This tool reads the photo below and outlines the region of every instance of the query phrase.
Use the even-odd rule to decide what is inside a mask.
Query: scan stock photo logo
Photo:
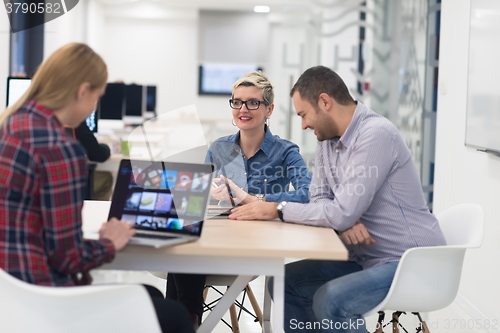
[[[14,33],[26,30],[43,24],[58,18],[71,10],[78,4],[79,0],[3,0],[8,17],[10,22],[11,28]]]

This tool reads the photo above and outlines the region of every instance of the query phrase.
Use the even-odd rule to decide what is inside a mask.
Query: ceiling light
[[[268,6],[255,6],[254,8],[254,12],[261,13],[266,13],[270,12],[270,7]]]

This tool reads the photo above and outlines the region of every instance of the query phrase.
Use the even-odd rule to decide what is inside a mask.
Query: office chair
[[[416,332],[430,333],[429,329],[419,313],[435,311],[446,307],[454,301],[458,291],[465,252],[469,248],[477,248],[481,246],[484,232],[484,218],[483,209],[478,204],[460,204],[446,210],[437,216],[439,224],[447,242],[447,246],[423,247],[411,248],[404,253],[397,268],[395,275],[388,293],[384,300],[371,310],[363,314],[364,318],[378,312],[379,316],[376,333],[381,333],[384,326],[392,323],[394,333],[399,332],[399,326],[407,332],[405,328],[399,323],[399,316],[404,313],[410,312],[418,317],[420,324]],[[393,315],[391,321],[384,325],[384,310],[397,310]]]
[[[231,324],[227,323],[224,319],[220,319],[232,330],[233,333],[239,333],[239,320],[242,312],[245,312],[254,318],[255,322],[259,321],[261,328],[263,317],[262,312],[249,283],[243,288],[243,293],[241,302],[236,300],[230,307],[229,312],[230,314]],[[214,304],[218,302],[223,295],[223,293],[215,287],[224,286],[228,288],[235,280],[237,276],[227,275],[208,275],[205,283],[204,298],[205,302],[204,307],[204,312],[212,310]],[[210,289],[216,291],[221,296],[210,303],[206,303],[207,294]],[[245,299],[247,296],[254,312],[250,312],[244,305]],[[259,276],[254,276],[251,281],[255,280]],[[236,311],[238,307],[239,311]]]
[[[242,301],[240,302],[236,300],[230,307],[229,310],[231,320],[231,324],[227,323],[224,319],[220,319],[235,333],[239,333],[239,325],[238,321],[242,312],[245,312],[251,316],[262,325],[263,316],[260,308],[252,290],[248,283],[242,291],[243,292]],[[204,298],[206,302],[208,291],[211,289],[217,292],[221,296],[208,304],[205,302],[203,312],[210,311],[225,293],[223,293],[215,287],[225,286],[228,287],[233,283],[237,276],[229,275],[208,275],[205,283]],[[154,272],[150,271],[149,273],[159,278],[163,279],[167,279],[167,273],[163,272]],[[251,313],[244,305],[244,301],[247,296],[255,313]],[[251,281],[255,280],[259,276],[254,276]],[[237,313],[237,308],[239,308],[239,313]]]
[[[70,332],[74,333],[95,332],[99,333],[120,332],[130,333],[143,332],[162,333],[156,314],[155,309],[146,289],[140,285],[115,285],[64,287],[50,287],[33,285],[20,280],[0,269],[0,331],[7,333],[65,333]]]

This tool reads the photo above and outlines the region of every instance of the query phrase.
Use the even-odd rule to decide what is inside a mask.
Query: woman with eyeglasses
[[[228,203],[245,204],[257,201],[290,201],[304,203],[309,201],[309,186],[311,178],[297,145],[272,134],[268,123],[274,109],[274,94],[273,87],[266,75],[259,71],[254,71],[245,74],[233,84],[232,97],[229,101],[232,112],[232,124],[240,129],[236,134],[218,139],[210,147],[206,158],[206,162],[215,164],[216,176],[211,193],[213,198],[219,201]],[[201,317],[203,310],[203,292],[206,276],[202,275],[174,274],[169,274],[167,280],[167,297],[175,299],[184,304],[190,313],[193,321],[201,322]],[[294,190],[289,187],[291,183]]]

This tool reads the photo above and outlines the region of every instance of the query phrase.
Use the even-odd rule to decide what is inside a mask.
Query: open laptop
[[[112,217],[134,222],[137,232],[129,242],[133,244],[160,247],[173,245],[197,240],[201,235],[204,220],[207,209],[213,166],[209,164],[200,164],[142,161],[123,159],[120,163],[108,219]]]

